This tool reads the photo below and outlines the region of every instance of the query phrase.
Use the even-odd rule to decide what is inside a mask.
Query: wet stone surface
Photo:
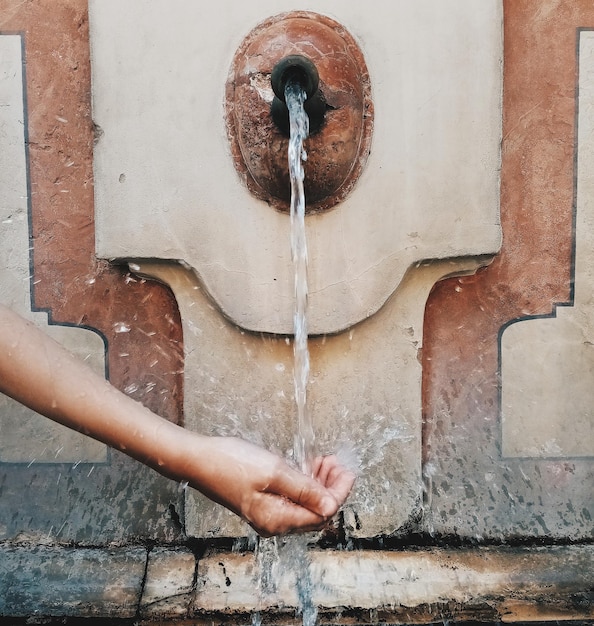
[[[15,616],[67,616],[90,617],[96,616],[117,617],[130,617],[135,615],[140,597],[146,561],[146,550],[142,548],[110,549],[88,549],[53,547],[0,546],[1,589],[0,598],[0,615]]]

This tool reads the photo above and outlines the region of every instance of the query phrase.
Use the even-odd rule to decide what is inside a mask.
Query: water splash
[[[297,573],[296,582],[298,612],[302,617],[302,622],[303,626],[316,626],[318,611],[317,607],[313,600],[314,584],[311,573],[311,563],[309,558],[307,541],[300,537],[294,536],[285,539],[284,553],[288,561],[287,566]]]
[[[251,626],[262,626],[262,607],[268,607],[278,603],[278,594],[288,583],[295,588],[296,615],[301,616],[303,626],[316,626],[318,613],[318,609],[313,600],[314,583],[311,572],[307,537],[294,535],[293,536],[275,537],[267,539],[257,538],[254,551],[258,571],[256,583],[257,587],[258,606],[252,614]]]
[[[279,562],[279,556],[277,548],[277,543],[275,538],[266,539],[257,537],[255,540],[255,547],[254,551],[257,567],[258,575],[257,582],[257,595],[259,603],[262,603],[267,597],[276,593],[277,570]],[[251,626],[262,626],[261,610],[259,606],[252,614]]]
[[[305,228],[305,202],[303,161],[307,159],[303,144],[309,133],[309,120],[304,108],[306,97],[305,91],[298,82],[288,81],[285,90],[285,99],[289,113],[290,131],[290,138],[288,150],[288,159],[291,190],[290,218],[291,222],[291,250],[294,267],[295,300],[294,323],[294,384],[297,409],[297,428],[295,436],[294,449],[295,460],[304,473],[311,475],[314,452],[315,437],[311,418],[307,404],[307,387],[310,368],[308,342],[307,315],[308,286],[307,281],[307,246]]]

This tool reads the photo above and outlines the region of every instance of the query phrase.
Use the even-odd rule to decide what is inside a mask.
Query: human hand
[[[263,536],[318,530],[324,527],[329,519],[336,513],[347,497],[354,483],[355,475],[340,464],[335,456],[318,457],[313,464],[313,479],[292,468],[281,458],[242,439],[226,437],[203,437],[207,460],[203,454],[186,455],[185,474],[190,485],[237,514]]]

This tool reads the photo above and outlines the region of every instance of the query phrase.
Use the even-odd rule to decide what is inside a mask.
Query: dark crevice
[[[150,554],[153,548],[149,547],[147,549],[144,568],[143,576],[141,581],[137,607],[136,608],[136,615],[139,619],[141,612],[141,607],[148,574],[149,561],[150,559]]]
[[[184,525],[180,516],[174,503],[170,503],[168,506],[168,512],[172,523],[176,530],[185,536],[185,530]]]
[[[486,538],[479,539],[470,537],[462,537],[455,535],[439,535],[427,533],[407,533],[407,535],[387,537],[381,536],[370,538],[350,538],[351,549],[358,550],[396,551],[401,550],[423,550],[432,548],[451,549],[468,549],[486,547],[517,548],[524,548],[570,546],[589,546],[594,545],[594,538],[574,540],[568,538],[532,537]]]
[[[351,537],[345,529],[344,518],[339,514],[336,526],[321,535],[318,541],[310,545],[321,549],[394,551],[403,550],[423,550],[433,548],[446,549],[492,547],[523,548],[540,548],[566,546],[594,546],[594,537],[575,539],[567,538],[533,537],[482,538],[464,537],[452,534],[435,534],[419,532],[408,532],[391,536],[378,536],[366,538]],[[44,544],[43,548],[49,549],[56,548],[87,550],[116,550],[144,548],[149,552],[154,548],[160,547],[172,549],[179,548],[186,548],[194,554],[197,560],[202,559],[206,552],[248,552],[253,550],[253,542],[245,538],[207,538],[186,537],[180,541],[162,542],[140,538],[136,540],[109,545],[71,542]],[[0,547],[18,547],[35,549],[40,547],[38,543],[6,540],[0,542]]]

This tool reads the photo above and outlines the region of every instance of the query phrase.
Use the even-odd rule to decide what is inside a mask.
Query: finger
[[[326,518],[317,515],[311,511],[285,499],[275,494],[267,493],[262,493],[254,508],[254,516],[248,520],[251,526],[261,535],[265,537],[290,533],[321,530],[327,523]]]
[[[338,462],[338,458],[332,455],[323,459],[318,471],[317,478],[322,485],[332,493],[339,503],[342,504],[350,492],[357,476]]]
[[[335,455],[329,455],[321,458],[317,468],[316,479],[327,489],[332,493],[340,505],[345,501],[353,486],[356,476],[355,474],[341,465],[338,459]]]
[[[312,465],[312,476],[318,480],[318,475],[325,458],[327,458],[323,456],[319,456],[314,459]]]
[[[340,506],[343,504],[351,491],[355,481],[356,477],[355,473],[341,466],[334,466],[327,477],[326,489],[332,494]]]
[[[319,516],[326,519],[334,515],[338,509],[338,503],[332,493],[317,481],[285,465],[276,475],[266,491],[283,497]]]
[[[328,475],[339,464],[336,455],[326,455],[328,456],[319,457],[315,460],[313,468],[315,477],[324,487],[328,481]]]

